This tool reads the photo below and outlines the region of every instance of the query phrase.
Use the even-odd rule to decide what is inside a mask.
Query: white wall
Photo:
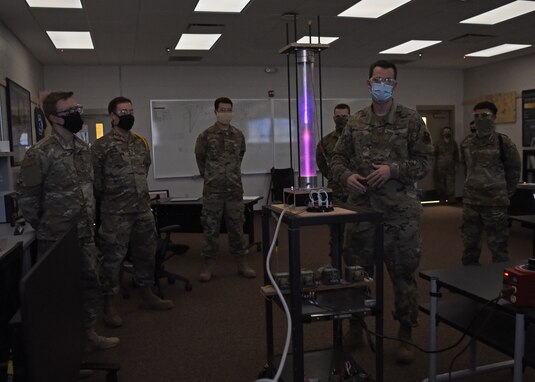
[[[26,89],[30,91],[32,100],[36,100],[40,91],[43,86],[43,69],[41,64],[1,22],[0,25],[0,57],[3,57],[0,61],[0,77],[2,84],[6,77],[10,78]]]
[[[41,64],[1,22],[0,24],[0,87],[1,135],[5,141],[9,139],[6,104],[5,80],[7,77],[26,89],[30,92],[32,102],[37,103],[39,92],[43,87],[43,68]],[[14,181],[17,175],[18,167],[15,167],[13,172],[6,172],[7,176],[0,179],[0,190],[14,190]],[[2,165],[6,163],[4,158]]]
[[[275,90],[275,98],[287,98],[286,68],[282,67],[275,74],[265,74],[262,67],[124,66],[44,66],[45,90],[73,90],[78,102],[90,109],[105,109],[109,100],[118,95],[123,95],[133,100],[136,117],[135,130],[151,140],[150,117],[150,99],[213,99],[222,96],[238,99],[267,98],[267,90]],[[399,84],[395,96],[398,101],[412,108],[422,105],[453,105],[460,112],[456,113],[457,125],[462,122],[463,75],[460,70],[418,70],[400,67],[398,75]],[[323,98],[368,98],[369,94],[365,84],[368,74],[368,68],[324,68],[322,72]],[[203,180],[190,178],[154,179],[151,173],[148,186],[152,189],[169,189],[173,196],[196,196],[201,194]],[[243,177],[245,193],[249,195],[267,195],[269,178],[264,175],[248,175]],[[323,113],[332,113],[330,109]],[[324,127],[329,132],[330,127]]]
[[[497,125],[497,130],[509,136],[516,145],[520,152],[522,148],[522,116],[521,91],[535,88],[535,55],[531,55],[472,69],[466,70],[464,74],[464,100],[471,100],[483,95],[507,92],[516,91],[519,97],[516,101],[516,122],[509,124],[501,124]],[[467,104],[464,113],[464,118],[465,126],[468,126],[468,122],[472,119],[471,115],[474,104]]]

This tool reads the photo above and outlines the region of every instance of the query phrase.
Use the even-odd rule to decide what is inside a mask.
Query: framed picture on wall
[[[30,92],[8,78],[6,90],[8,129],[9,133],[10,147],[13,154],[12,159],[12,166],[19,166],[22,161],[27,150],[32,145],[32,130],[31,109]]]
[[[522,91],[522,145],[525,147],[535,147],[535,89],[528,90]]]

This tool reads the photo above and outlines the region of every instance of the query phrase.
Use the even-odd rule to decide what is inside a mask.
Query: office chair
[[[283,189],[294,186],[294,172],[293,168],[287,168],[279,169],[272,167],[270,171],[271,177],[270,184],[266,201],[268,204],[270,200],[274,204],[281,204],[285,202],[283,199]]]
[[[173,284],[177,281],[181,281],[185,283],[185,290],[189,292],[192,288],[191,282],[185,277],[165,270],[164,263],[172,257],[177,255],[181,255],[189,250],[188,245],[178,244],[173,244],[171,241],[171,234],[173,233],[180,232],[181,228],[178,224],[159,228],[160,239],[159,240],[156,256],[155,267],[155,282],[159,296],[163,298],[160,281],[161,278],[167,278],[169,284]]]
[[[171,243],[171,234],[182,231],[180,225],[170,225],[158,229],[158,242],[155,257],[155,261],[154,278],[158,296],[163,298],[163,294],[160,281],[161,278],[167,278],[168,284],[173,284],[177,281],[181,281],[185,283],[185,290],[189,292],[193,289],[190,280],[183,276],[170,272],[165,269],[164,263],[174,256],[183,254],[190,249],[187,245],[177,244]],[[123,277],[125,271],[129,273],[133,273],[133,265],[131,261],[131,255],[129,250],[121,267],[119,278],[121,286]],[[130,292],[128,288],[123,286],[122,289],[123,298],[130,299]],[[134,281],[132,279],[132,285],[135,285]]]

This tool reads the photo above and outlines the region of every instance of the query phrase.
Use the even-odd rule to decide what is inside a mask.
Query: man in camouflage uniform
[[[508,261],[508,239],[509,235],[508,214],[509,199],[514,193],[520,177],[520,157],[515,145],[508,137],[495,131],[495,123],[497,108],[493,103],[485,101],[474,106],[474,118],[476,126],[476,134],[467,137],[461,146],[461,160],[465,168],[466,177],[464,185],[463,206],[463,223],[461,228],[464,245],[464,250],[462,260],[463,265],[479,265],[483,228],[487,236],[487,244],[492,254],[492,262]]]
[[[18,202],[25,220],[35,229],[38,242],[38,255],[42,256],[54,243],[61,238],[72,225],[76,224],[82,255],[80,259],[82,271],[82,293],[86,342],[86,350],[101,350],[118,346],[119,339],[115,337],[101,337],[94,331],[100,303],[100,285],[96,271],[98,251],[95,246],[93,226],[95,209],[93,191],[93,174],[89,146],[74,134],[82,128],[81,107],[75,103],[72,92],[52,92],[43,100],[43,108],[46,117],[52,125],[52,133],[33,146],[27,151],[21,166],[17,186]]]
[[[451,203],[455,203],[455,174],[457,165],[459,161],[458,145],[452,137],[451,127],[444,127],[442,130],[440,139],[435,144],[435,165],[434,172],[435,182],[440,202],[444,203],[446,202]]]
[[[335,106],[333,118],[335,125],[335,130],[322,138],[317,145],[316,150],[316,163],[323,176],[328,179],[327,187],[333,191],[333,203],[347,202],[348,192],[345,185],[341,185],[332,179],[332,175],[330,171],[329,166],[335,145],[336,145],[337,141],[347,123],[350,113],[350,107],[345,104],[339,104]]]
[[[351,116],[335,148],[331,164],[331,169],[334,179],[342,184],[346,184],[350,191],[348,203],[358,206],[371,208],[383,214],[384,222],[384,261],[393,284],[395,296],[395,308],[394,317],[400,322],[399,339],[411,342],[411,328],[417,325],[418,307],[418,293],[415,275],[421,255],[420,217],[422,209],[414,183],[423,178],[431,169],[433,158],[433,147],[430,135],[422,119],[415,111],[396,103],[391,95],[397,84],[397,70],[394,64],[387,61],[377,61],[370,66],[367,85],[372,97],[372,105]],[[347,224],[344,254],[347,265],[362,265],[369,274],[373,274],[374,264],[374,227],[369,223]],[[399,363],[411,363],[414,356],[412,347],[402,342],[396,355]]]
[[[109,102],[108,108],[112,124],[112,130],[96,141],[91,148],[95,178],[94,183],[95,194],[100,203],[100,219],[101,223],[98,233],[98,244],[103,256],[100,274],[104,299],[104,322],[111,327],[120,327],[123,322],[114,305],[114,297],[119,291],[119,275],[121,266],[128,250],[130,250],[134,271],[134,278],[140,289],[143,302],[140,306],[147,309],[164,310],[174,308],[171,300],[162,300],[153,293],[155,258],[157,246],[157,235],[154,217],[151,210],[147,181],[148,172],[151,162],[149,146],[143,137],[131,131],[134,121],[132,102],[124,97],[118,97]]]
[[[335,123],[335,130],[322,138],[318,143],[316,149],[316,163],[323,176],[328,179],[327,187],[332,190],[333,200],[335,204],[347,202],[348,194],[348,190],[345,185],[340,184],[334,180],[329,166],[332,158],[335,146],[350,116],[350,107],[346,104],[337,104],[334,109],[333,119]],[[355,319],[349,320],[349,331],[345,334],[344,345],[348,351],[363,346],[363,332],[361,324]],[[342,231],[339,237],[339,248],[343,248],[344,238],[344,225],[342,225]],[[332,226],[329,226],[330,237],[329,244],[330,249],[333,236],[333,231]]]
[[[243,189],[241,177],[241,164],[246,148],[244,135],[240,130],[230,124],[233,107],[232,101],[225,97],[214,100],[216,123],[201,133],[196,140],[195,151],[196,159],[200,174],[204,178],[202,220],[204,236],[204,245],[202,253],[204,267],[199,276],[200,281],[207,282],[212,278],[213,267],[219,248],[218,241],[222,216],[225,220],[231,254],[235,257],[238,265],[238,273],[247,278],[257,277],[255,271],[247,264],[245,256],[248,252],[243,240],[244,209],[243,198]]]

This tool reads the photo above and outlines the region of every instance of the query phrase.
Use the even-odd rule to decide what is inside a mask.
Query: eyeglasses
[[[118,110],[115,114],[119,116],[132,115],[134,114],[134,110],[132,109],[120,109],[122,110]]]
[[[473,113],[474,120],[475,119],[488,119],[492,118],[494,114],[490,112],[484,112],[480,113]]]
[[[83,106],[81,105],[75,105],[74,107],[61,111],[59,111],[55,113],[54,114],[59,117],[65,117],[69,115],[77,113],[82,114],[83,114]]]
[[[394,86],[397,82],[395,79],[391,78],[385,78],[376,76],[376,77],[369,78],[372,83],[380,84],[384,84],[382,83],[392,86]]]

